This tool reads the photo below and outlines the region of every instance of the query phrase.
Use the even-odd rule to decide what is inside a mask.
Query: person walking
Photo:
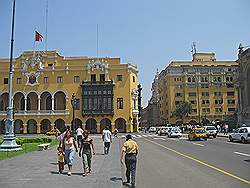
[[[122,147],[121,156],[120,160],[123,165],[123,160],[125,155],[126,174],[127,181],[122,184],[125,184],[130,183],[130,176],[131,178],[131,186],[134,187],[135,187],[135,183],[136,167],[137,162],[138,148],[139,150],[137,143],[133,140],[131,135],[130,134],[126,135],[126,141],[123,145]]]
[[[72,169],[72,166],[75,155],[75,152],[78,152],[77,148],[76,143],[71,130],[67,130],[64,137],[63,142],[63,150],[65,153],[65,162],[68,166],[68,176],[71,176],[72,172],[71,173]]]
[[[93,150],[93,155],[95,155],[95,151],[93,143],[93,141],[90,137],[89,139],[89,134],[87,130],[84,130],[83,134],[83,138],[81,144],[79,153],[79,157],[82,157],[83,165],[83,174],[81,175],[85,176],[91,173],[91,166],[92,152]]]
[[[223,134],[227,135],[228,133],[228,128],[229,128],[228,124],[225,124],[224,129],[225,129],[225,133]]]
[[[80,148],[80,145],[82,141],[83,136],[83,132],[84,132],[82,128],[81,127],[80,125],[76,130],[77,140],[78,148]]]
[[[104,127],[106,128],[103,130],[102,138],[104,143],[104,154],[108,154],[109,152],[110,146],[112,142],[112,134],[109,130],[108,127]]]
[[[219,124],[218,123],[217,128],[218,133],[222,132],[221,131],[221,128]]]
[[[61,174],[62,174],[62,173],[64,169],[64,161],[65,153],[63,152],[63,148],[61,147],[59,147],[57,148],[58,152],[57,151],[58,159],[58,169],[59,167],[58,173]]]

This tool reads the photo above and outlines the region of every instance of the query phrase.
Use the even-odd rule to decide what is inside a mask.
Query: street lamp
[[[75,110],[77,99],[75,97],[75,93],[72,94],[71,102],[73,113],[73,117],[72,122],[73,132],[75,128]]]
[[[5,124],[5,131],[4,140],[2,144],[0,146],[0,151],[13,151],[20,150],[22,149],[20,145],[17,145],[15,138],[14,132],[14,128],[13,109],[12,91],[13,73],[13,64],[12,62],[13,58],[13,54],[14,36],[14,27],[15,9],[15,0],[13,0],[13,7],[12,26],[11,41],[10,58],[9,77],[9,94],[8,99],[7,116]]]

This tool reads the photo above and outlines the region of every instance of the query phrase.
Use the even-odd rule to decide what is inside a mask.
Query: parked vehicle
[[[156,132],[156,127],[150,127],[149,129],[149,133],[154,132]]]
[[[250,140],[250,127],[242,127],[237,129],[233,132],[234,133],[229,134],[229,139],[231,142],[237,140],[237,141],[241,141],[243,143],[249,142]]]
[[[207,139],[207,134],[204,128],[195,128],[191,129],[191,130],[188,135],[188,140],[195,140],[200,139],[198,140],[202,139],[206,141]]]
[[[216,138],[218,132],[215,126],[204,126],[205,129],[207,133],[207,137],[210,138],[208,137],[213,136],[213,138]]]
[[[169,129],[168,132],[168,137],[176,137],[180,138],[182,136],[181,129],[177,127],[173,127]]]
[[[170,127],[161,127],[158,131],[157,133],[159,136],[166,135],[167,135],[169,128]]]

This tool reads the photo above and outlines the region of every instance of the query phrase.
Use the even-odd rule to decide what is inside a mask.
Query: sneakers
[[[68,172],[67,175],[70,176],[71,176],[71,172]]]
[[[135,188],[135,183],[131,183],[131,188]]]

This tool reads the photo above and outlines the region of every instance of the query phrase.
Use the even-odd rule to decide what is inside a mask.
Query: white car
[[[150,127],[149,130],[149,132],[156,132],[156,127]]]
[[[182,135],[180,128],[173,127],[169,129],[168,132],[168,137],[176,137],[180,138]]]
[[[229,134],[229,140],[232,141],[237,140],[242,142],[243,143],[249,142],[250,140],[250,127],[243,127],[236,129],[233,133]]]
[[[217,130],[215,126],[204,126],[205,130],[206,130],[207,134],[208,137],[213,136],[215,139],[217,135]]]
[[[163,135],[167,135],[168,133],[169,127],[162,127],[158,130],[157,134],[160,136]]]

